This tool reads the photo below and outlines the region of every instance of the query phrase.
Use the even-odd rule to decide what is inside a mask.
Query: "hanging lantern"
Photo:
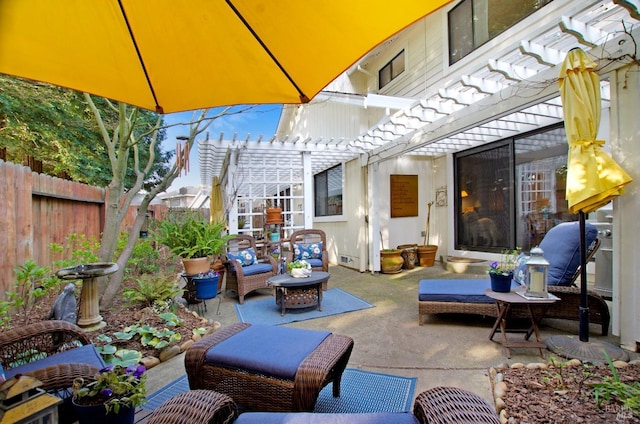
[[[531,297],[548,298],[548,272],[549,264],[543,255],[543,250],[538,247],[536,247],[530,250],[531,257],[526,263],[527,272],[526,283],[526,289],[525,296]]]

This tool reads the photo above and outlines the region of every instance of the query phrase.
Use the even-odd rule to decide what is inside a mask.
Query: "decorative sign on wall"
[[[444,186],[437,189],[436,190],[436,206],[447,206],[447,188],[448,187]]]
[[[418,175],[390,175],[390,194],[391,218],[400,217],[418,216]]]

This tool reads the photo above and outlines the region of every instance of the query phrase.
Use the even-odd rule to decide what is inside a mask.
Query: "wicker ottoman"
[[[192,345],[187,351],[185,357],[185,366],[191,390],[202,389],[213,390],[229,395],[239,405],[247,410],[266,411],[312,411],[322,388],[333,381],[333,396],[338,397],[340,393],[340,382],[353,348],[353,339],[344,335],[330,334],[298,365],[295,376],[290,379],[271,376],[249,370],[245,368],[209,363],[206,358],[209,350],[223,341],[231,338],[252,325],[244,323],[235,323],[207,336]],[[257,357],[271,348],[267,345],[263,345],[260,350],[254,352]],[[281,329],[285,335],[290,328],[273,327],[269,330],[277,333]]]

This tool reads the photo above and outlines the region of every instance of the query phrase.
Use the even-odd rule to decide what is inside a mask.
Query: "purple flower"
[[[137,378],[143,375],[146,370],[146,368],[142,365],[134,365],[127,367],[125,371],[126,373],[127,374],[131,374],[135,377]]]
[[[108,365],[110,366],[107,366],[103,368],[98,372],[100,373],[104,373],[112,371],[113,367],[113,365]]]
[[[493,269],[497,269],[498,267],[498,263],[499,262],[495,261],[491,263],[490,266]]]
[[[100,390],[100,394],[105,397],[110,397],[113,395],[113,391],[110,389],[108,388],[104,388]]]

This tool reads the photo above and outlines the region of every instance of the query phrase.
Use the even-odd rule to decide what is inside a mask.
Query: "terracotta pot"
[[[380,251],[381,271],[383,273],[398,273],[402,271],[402,267],[404,263],[404,260],[402,256],[402,250],[396,249],[389,249]]]
[[[207,256],[202,258],[182,259],[183,264],[186,274],[191,275],[208,272],[210,268],[210,260]]]
[[[420,266],[427,267],[433,266],[435,262],[435,259],[438,247],[434,245],[422,245],[417,248]]]
[[[280,208],[267,208],[266,211],[266,224],[282,224],[283,222],[282,213],[282,209]]]

